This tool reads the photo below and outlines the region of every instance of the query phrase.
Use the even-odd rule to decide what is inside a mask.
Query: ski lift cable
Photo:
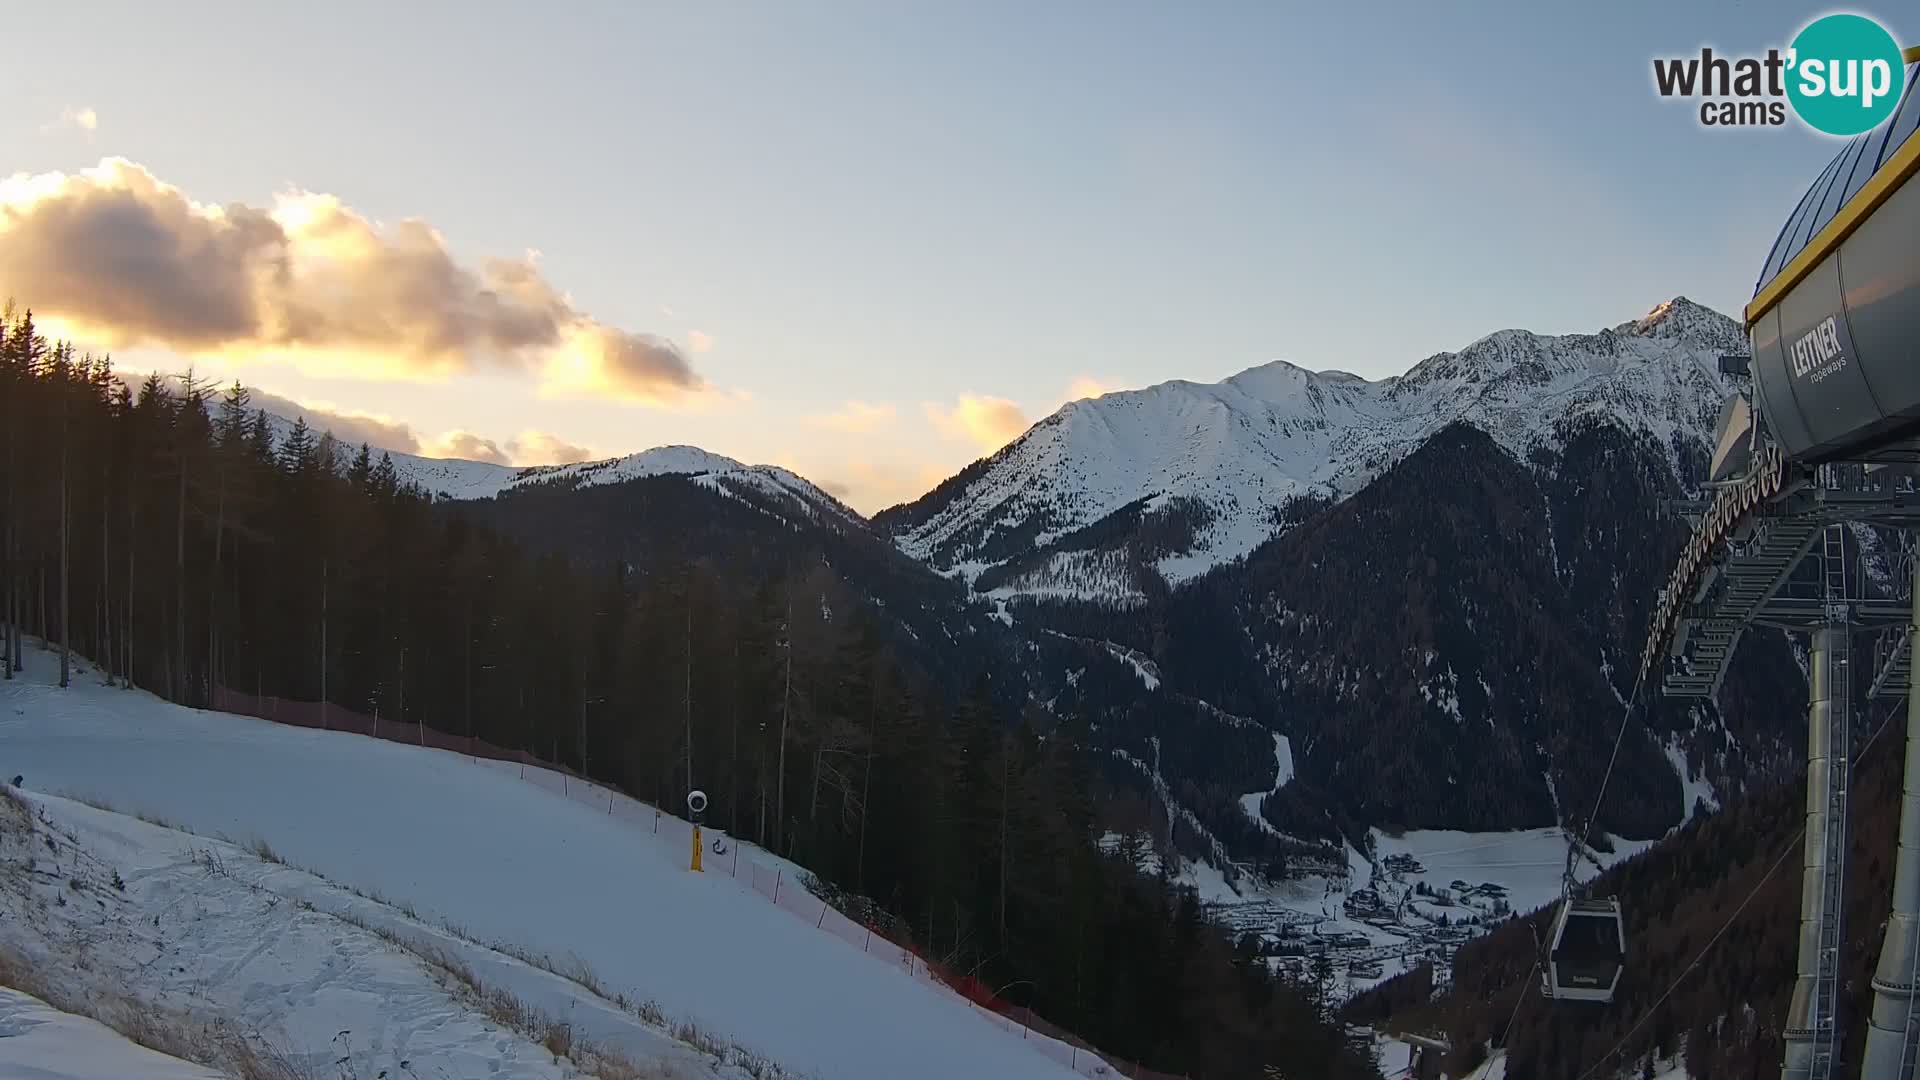
[[[1584,824],[1579,841],[1574,842],[1570,831],[1563,890],[1567,898],[1571,899],[1576,881],[1576,871],[1579,849],[1588,845],[1594,824],[1603,805],[1606,791],[1628,728],[1633,716],[1633,710],[1645,681],[1645,671],[1643,667],[1625,703],[1625,707],[1593,807]]]
[[[1508,1045],[1508,1039],[1522,1007],[1527,999],[1533,995],[1529,991],[1532,986],[1534,977],[1538,974],[1541,964],[1538,950],[1536,950],[1536,958],[1532,968],[1520,984],[1519,997],[1502,1032],[1500,1045],[1504,1050]]]
[[[1620,1052],[1697,967],[1758,894],[1805,836],[1804,823],[1783,846],[1759,881],[1703,946],[1693,959],[1616,1044],[1591,1066],[1575,1079],[1588,1080]],[[1891,705],[1886,714],[1865,741],[1851,763],[1851,767],[1857,767],[1896,713],[1904,710],[1905,702]]]

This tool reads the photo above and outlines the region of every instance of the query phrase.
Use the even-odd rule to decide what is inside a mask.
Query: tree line
[[[1082,719],[1008,707],[983,676],[963,690],[898,647],[896,628],[818,548],[788,533],[756,560],[656,547],[646,556],[603,558],[517,539],[498,519],[567,494],[543,489],[481,505],[438,500],[414,485],[388,455],[258,410],[244,387],[153,375],[131,385],[103,358],[46,338],[27,311],[0,316],[0,668],[15,679],[33,642],[58,652],[60,685],[80,677],[76,656],[88,657],[103,679],[187,705],[210,706],[218,688],[316,702],[526,750],[670,808],[696,785],[710,795],[709,823],[801,862],[836,889],[872,898],[926,954],[1115,1054],[1203,1078],[1254,1076],[1283,1061],[1290,1076],[1373,1076],[1315,989],[1273,976],[1263,959],[1232,948],[1189,891],[1140,873],[1093,844],[1098,803],[1107,796]],[[690,526],[690,514],[740,530],[765,529],[754,513],[672,476],[632,480],[631,499],[660,511],[634,527],[663,533]]]

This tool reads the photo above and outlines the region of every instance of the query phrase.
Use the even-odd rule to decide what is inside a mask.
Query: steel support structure
[[[1843,616],[1814,630],[1811,636],[1806,823],[1803,851],[1803,879],[1796,982],[1784,1031],[1783,1080],[1828,1080],[1836,1074],[1838,993],[1844,941],[1843,896],[1851,719],[1849,665],[1850,627]]]
[[[1920,994],[1916,987],[1920,974],[1920,701],[1910,683],[1907,693],[1907,733],[1897,852],[1893,880],[1891,909],[1875,975],[1871,983],[1873,1003],[1862,1062],[1861,1080],[1912,1080],[1920,1054]],[[1912,562],[1911,612],[1906,641],[1911,642],[1920,623],[1920,556]]]

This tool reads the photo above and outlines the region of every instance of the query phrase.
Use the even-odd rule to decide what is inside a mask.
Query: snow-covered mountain
[[[449,499],[484,499],[537,485],[592,487],[655,476],[680,475],[721,495],[736,498],[748,493],[792,506],[812,517],[857,522],[860,516],[824,490],[786,469],[768,465],[751,465],[692,446],[676,445],[653,448],[625,456],[563,465],[513,467],[453,459],[439,459],[393,454],[396,470],[428,491]]]
[[[585,488],[650,477],[678,475],[720,495],[735,498],[752,495],[756,502],[775,504],[816,521],[862,522],[861,516],[822,489],[787,469],[769,465],[750,465],[691,445],[666,445],[619,457],[556,465],[516,466],[456,458],[437,458],[396,451],[377,451],[390,457],[400,478],[443,500],[482,500],[538,485]],[[317,434],[329,430],[323,415],[290,416],[268,411],[276,445],[292,430],[297,419],[306,418]]]
[[[1678,433],[1696,436],[1708,428],[1727,389],[1717,373],[1717,356],[1744,348],[1736,322],[1681,297],[1660,305],[1643,318],[1591,334],[1552,336],[1511,329],[1493,333],[1458,351],[1430,356],[1403,375],[1372,382],[1344,372],[1315,372],[1278,360],[1211,385],[1179,381],[1067,404],[995,455],[970,467],[921,499],[877,516],[905,552],[997,595],[1073,595],[1124,602],[1142,597],[1141,559],[1128,559],[1115,549],[1116,540],[1146,536],[1144,564],[1166,583],[1179,583],[1251,551],[1276,533],[1294,500],[1343,500],[1446,426],[1460,420],[1481,428],[1523,462],[1536,448],[1556,448],[1585,419],[1598,416],[1675,448]]]

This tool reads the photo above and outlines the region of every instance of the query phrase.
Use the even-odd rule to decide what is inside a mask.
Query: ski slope
[[[1040,1046],[953,994],[772,906],[743,879],[689,872],[656,838],[625,820],[456,754],[173,706],[143,692],[106,689],[97,673],[83,671],[66,692],[52,687],[53,658],[35,652],[25,677],[0,686],[0,772],[23,775],[26,791],[83,795],[205,835],[267,841],[289,865],[411,908],[423,924],[451,923],[471,937],[590,967],[609,991],[659,1003],[674,1020],[696,1022],[796,1072],[840,1080],[1055,1078],[1077,1074],[1043,1055]]]
[[[661,1024],[598,996],[580,983],[422,922],[405,912],[239,846],[60,798],[8,789],[0,808],[0,981],[123,1031],[140,1032],[143,1043],[231,1074],[254,1075],[246,1057],[276,1065],[269,1075],[491,1076],[497,1080],[567,1080],[641,1066],[688,1080],[745,1080],[747,1074],[676,1038]],[[538,1043],[563,1027],[566,1058]],[[145,1073],[107,1070],[101,1080]],[[516,1014],[488,1005],[515,1002]]]

